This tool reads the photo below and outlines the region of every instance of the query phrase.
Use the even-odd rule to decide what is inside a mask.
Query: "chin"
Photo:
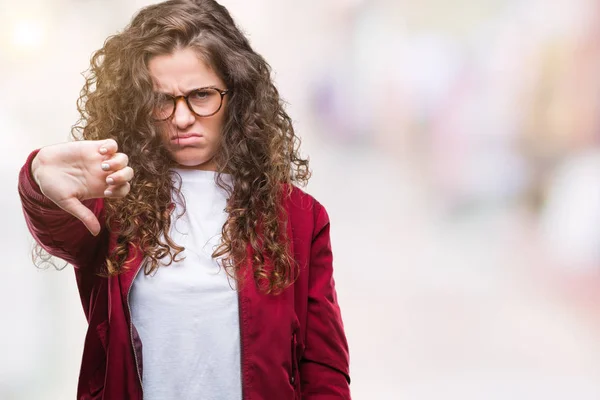
[[[216,165],[212,162],[212,158],[206,159],[205,158],[201,159],[189,159],[175,159],[176,163],[181,167],[184,168],[204,170],[216,170]]]

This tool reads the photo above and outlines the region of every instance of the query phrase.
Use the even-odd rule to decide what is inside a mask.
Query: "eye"
[[[207,89],[200,89],[192,92],[189,96],[191,100],[198,101],[207,100],[213,94],[211,90]]]
[[[160,93],[156,93],[155,96],[155,104],[159,107],[160,107],[171,104],[173,100],[170,96]]]

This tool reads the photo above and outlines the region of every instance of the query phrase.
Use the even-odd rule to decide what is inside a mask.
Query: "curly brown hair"
[[[305,185],[310,177],[307,160],[299,155],[299,140],[272,79],[270,65],[253,50],[225,7],[212,0],[173,0],[142,8],[123,31],[108,38],[103,47],[94,53],[77,104],[81,119],[73,126],[72,135],[77,140],[115,139],[135,172],[129,195],[122,199],[105,199],[107,228],[117,235],[117,248],[107,256],[107,275],[120,274],[129,255],[129,243],[136,243],[146,257],[145,274],[153,273],[161,264],[168,265],[178,260],[184,248],[176,244],[169,235],[173,194],[179,199],[183,197],[172,170],[173,161],[162,143],[160,129],[151,116],[154,105],[153,83],[148,70],[148,62],[153,56],[171,54],[177,49],[191,48],[217,73],[231,91],[226,110],[220,150],[215,159],[217,166],[216,183],[229,194],[226,209],[228,217],[223,227],[221,245],[212,253],[213,258],[219,258],[228,275],[240,283],[243,275],[240,270],[247,260],[248,246],[252,247],[252,268],[253,278],[261,290],[267,293],[276,293],[293,283],[297,268],[289,251],[289,239],[286,234],[286,213],[283,204],[295,183]],[[232,176],[227,185],[221,174],[226,172]]]

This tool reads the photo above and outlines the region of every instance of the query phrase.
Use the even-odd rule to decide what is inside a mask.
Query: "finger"
[[[128,182],[127,183],[120,185],[116,186],[116,185],[109,186],[104,192],[104,196],[110,198],[122,198],[126,196],[130,191],[131,186]]]
[[[92,235],[97,236],[101,229],[100,224],[98,220],[91,210],[84,205],[76,198],[65,200],[65,201],[58,205],[67,212],[79,219],[86,227]]]
[[[127,166],[129,161],[128,156],[123,153],[116,153],[112,158],[105,160],[101,163],[101,169],[107,172],[110,171],[117,171],[122,169]]]
[[[126,183],[132,180],[134,176],[134,170],[130,167],[126,167],[110,175],[106,179],[106,184],[111,185],[118,186]]]
[[[113,139],[108,139],[104,141],[100,141],[98,148],[98,152],[103,155],[110,155],[115,154],[118,150],[118,146],[117,142]]]

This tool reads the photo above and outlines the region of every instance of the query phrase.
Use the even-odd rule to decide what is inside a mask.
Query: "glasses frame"
[[[174,96],[167,94],[160,94],[170,98],[173,102],[173,111],[168,117],[160,119],[159,118],[155,118],[156,121],[161,122],[169,120],[174,116],[178,103],[180,99],[184,99],[186,104],[188,108],[192,113],[198,117],[203,118],[212,116],[219,112],[223,104],[223,100],[224,96],[230,93],[229,89],[222,90],[218,88],[212,87],[201,87],[203,88],[192,89],[188,94],[184,95]],[[210,114],[206,115],[202,115],[195,112],[189,100],[189,96],[197,92],[203,90],[210,90],[217,91],[220,96],[220,102],[219,106],[216,111]]]

